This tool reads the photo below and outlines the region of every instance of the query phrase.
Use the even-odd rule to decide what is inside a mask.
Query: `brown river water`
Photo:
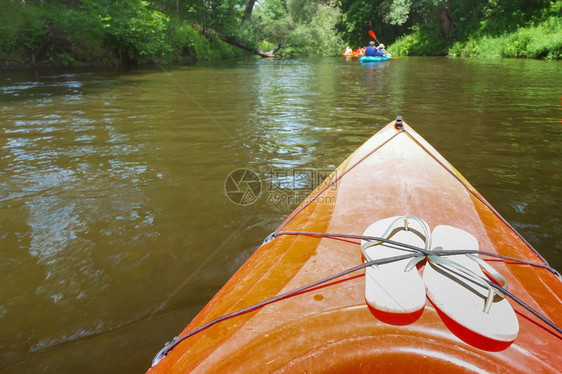
[[[180,67],[160,67],[132,72],[84,71],[50,71],[0,74],[0,373],[141,373],[148,369],[152,358],[164,343],[180,332],[210,298],[325,175],[331,171],[371,135],[399,115],[446,157],[553,266],[562,270],[562,63],[554,61],[405,58],[369,65],[341,58],[315,58],[288,60],[241,60]],[[259,190],[249,189],[254,195],[237,196],[227,177],[237,169],[251,169],[259,180]]]

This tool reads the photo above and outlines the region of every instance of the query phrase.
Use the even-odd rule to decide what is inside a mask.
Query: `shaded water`
[[[0,372],[144,372],[155,353],[183,327],[319,180],[385,124],[400,115],[440,152],[556,267],[562,270],[562,139],[560,101],[562,78],[560,62],[525,60],[482,60],[434,58],[403,58],[369,66],[337,58],[236,61],[126,73],[86,72],[3,73],[0,82]],[[232,203],[225,193],[225,178],[237,168],[250,168],[263,180],[260,198],[245,207]]]

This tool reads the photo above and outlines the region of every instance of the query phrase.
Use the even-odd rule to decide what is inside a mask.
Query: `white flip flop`
[[[506,282],[500,274],[476,255],[459,254],[448,256],[429,256],[429,260],[424,269],[423,277],[428,297],[439,310],[451,319],[463,327],[479,335],[494,341],[507,343],[514,341],[518,334],[519,326],[516,314],[506,298],[502,294],[487,284],[483,279],[487,279],[481,268],[500,283],[504,287]],[[439,225],[433,230],[432,237],[433,252],[446,251],[479,250],[477,238],[465,231],[451,226]]]
[[[405,314],[419,311],[424,307],[426,302],[425,287],[416,267],[412,265],[412,259],[406,259],[379,265],[369,266],[365,271],[365,299],[370,306],[377,310],[389,313]],[[428,250],[430,246],[430,231],[428,225],[420,218],[413,216],[400,216],[387,218],[374,223],[367,228],[363,235],[387,239]],[[410,249],[404,248],[378,241],[370,241],[362,240],[361,247],[365,261],[377,260],[399,256],[414,252]]]

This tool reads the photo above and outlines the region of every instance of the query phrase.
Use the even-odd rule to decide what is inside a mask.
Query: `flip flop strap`
[[[486,299],[483,311],[489,314],[494,297],[497,295],[502,298],[506,296],[486,282],[484,278],[462,265],[448,258],[442,257],[438,255],[431,255],[427,256],[429,263],[437,265],[446,270],[464,278],[477,284],[488,290],[488,295]],[[507,282],[504,277],[489,265],[479,258],[478,257],[477,263],[482,266],[485,264],[485,271],[488,273],[495,273],[490,275],[501,279],[502,287],[507,287]],[[465,275],[460,274],[449,268],[453,268],[459,271]],[[440,247],[433,250],[438,253],[440,248]],[[475,256],[469,256],[473,261]]]
[[[387,239],[395,228],[397,228],[400,223],[404,221],[404,227],[405,231],[409,230],[408,224],[408,220],[410,220],[418,222],[422,228],[424,238],[425,250],[429,251],[431,244],[431,237],[430,230],[426,222],[420,218],[416,216],[412,215],[404,215],[406,216],[401,216],[392,221],[386,230],[381,237]],[[366,253],[366,249],[376,245],[379,245],[383,242],[379,241],[367,241],[361,244],[361,248],[364,258],[368,261],[372,261],[372,258]],[[407,265],[404,271],[409,271],[413,266]],[[403,250],[412,252],[414,250],[408,249]],[[422,259],[426,257],[423,255]]]
[[[506,279],[495,269],[489,264],[481,258],[476,255],[472,254],[466,254],[467,258],[468,257],[477,263],[493,281],[505,289],[508,289],[508,283]]]

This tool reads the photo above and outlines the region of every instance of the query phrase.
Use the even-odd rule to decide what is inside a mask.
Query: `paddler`
[[[379,50],[380,56],[384,56],[388,55],[388,52],[386,52],[384,44],[381,43],[377,48],[378,52]]]
[[[377,56],[378,51],[376,47],[375,46],[375,42],[370,40],[368,48],[367,46],[364,53],[365,56]]]

